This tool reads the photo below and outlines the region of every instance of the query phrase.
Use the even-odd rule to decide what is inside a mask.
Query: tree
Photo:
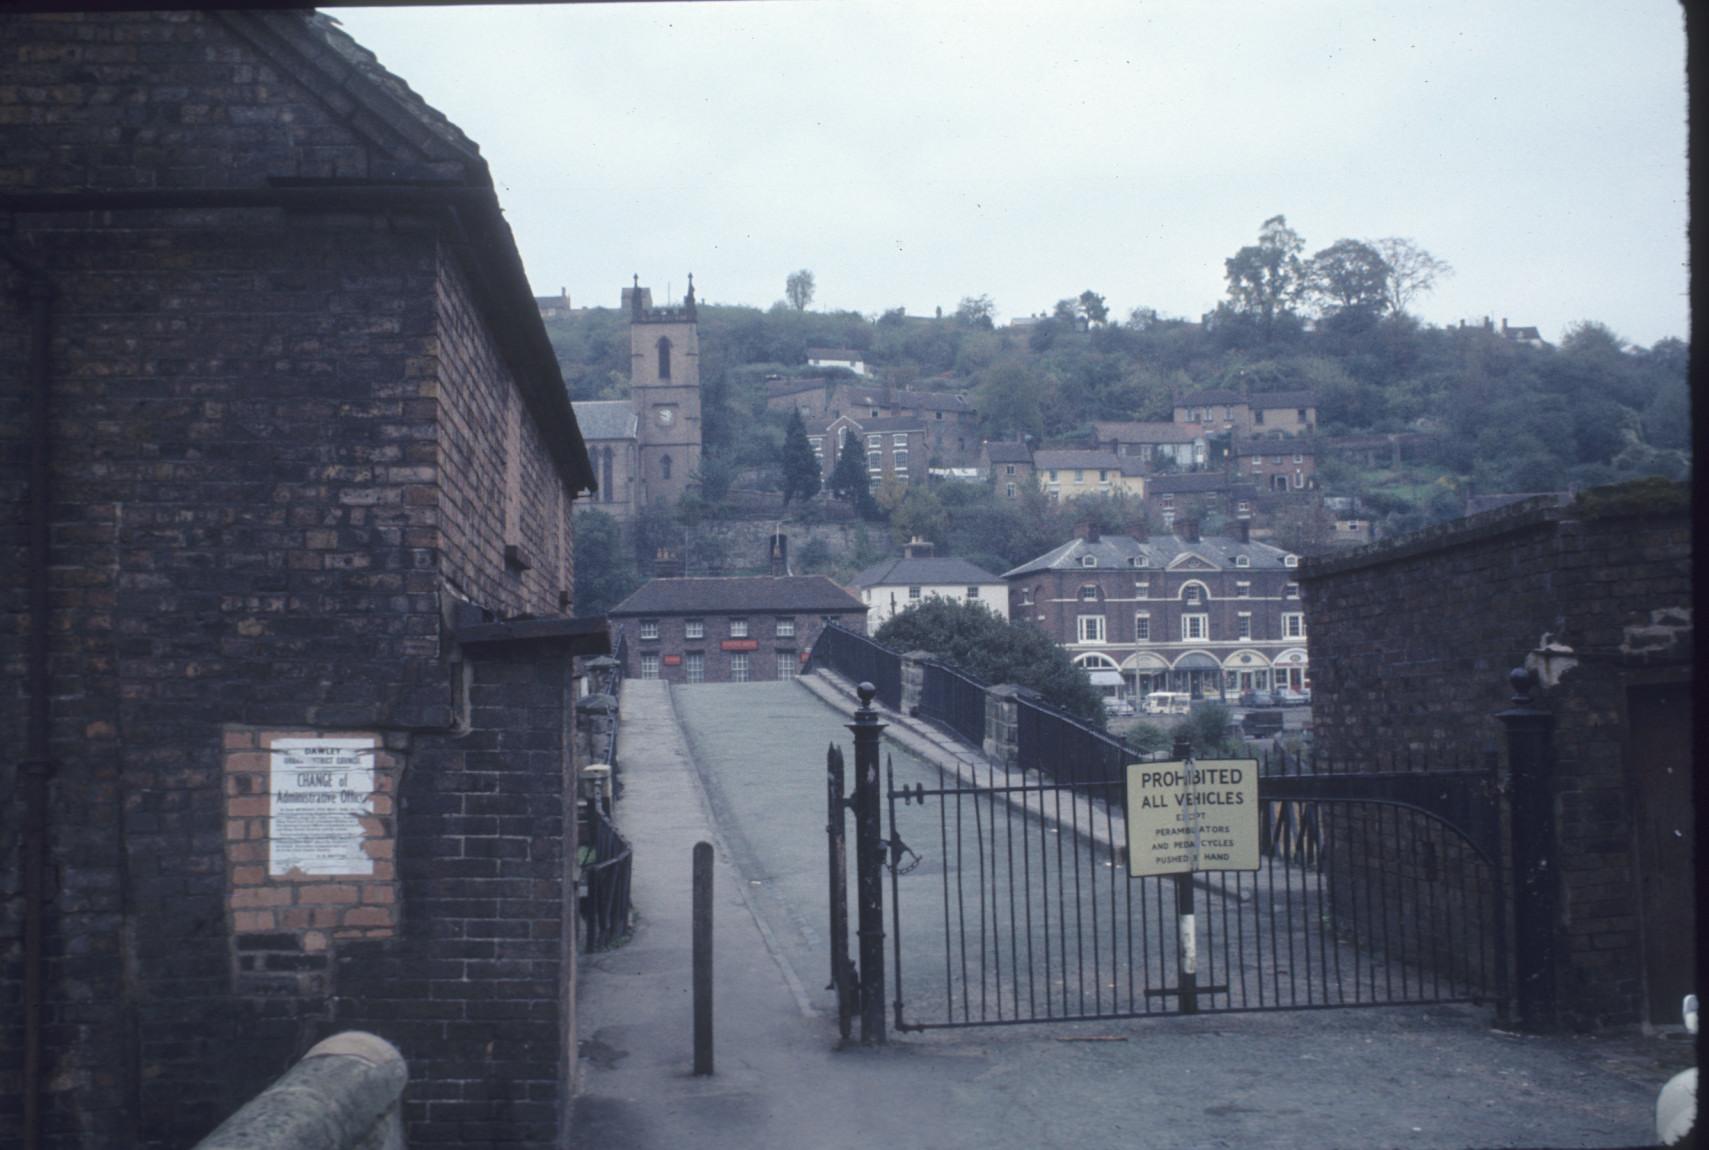
[[[975,297],[962,297],[954,317],[963,325],[990,330],[994,328],[994,316],[995,306],[988,294]]]
[[[1278,319],[1291,315],[1302,291],[1304,272],[1299,254],[1304,248],[1304,240],[1288,226],[1284,216],[1278,215],[1265,221],[1261,227],[1258,244],[1245,246],[1224,263],[1231,305],[1236,313],[1257,321],[1267,335],[1273,330]]]
[[[923,650],[991,686],[1011,682],[1038,691],[1047,701],[1101,730],[1105,724],[1101,699],[1082,668],[1076,666],[1043,630],[1029,624],[1009,624],[980,603],[933,598],[892,617],[875,633],[876,640],[901,650]]]
[[[1104,297],[1088,289],[1078,297],[1078,304],[1081,312],[1091,323],[1100,325],[1106,323],[1108,316],[1108,309]]]
[[[1012,360],[998,364],[988,372],[982,387],[981,408],[984,423],[993,438],[1006,439],[1041,435],[1043,430],[1043,415],[1037,386],[1021,364]]]
[[[1374,247],[1356,240],[1342,239],[1315,254],[1306,266],[1306,288],[1312,302],[1328,317],[1356,317],[1374,319],[1388,306],[1387,290],[1390,278],[1388,264]]]
[[[852,433],[845,433],[829,482],[829,490],[833,496],[846,502],[862,517],[871,517],[877,510],[871,491],[867,460],[860,436]]]
[[[1437,279],[1453,275],[1453,269],[1447,261],[1438,259],[1409,239],[1401,237],[1387,237],[1371,241],[1371,245],[1379,254],[1388,268],[1384,291],[1387,308],[1394,315],[1405,314],[1412,299],[1432,289]]]
[[[801,269],[786,276],[786,295],[789,305],[799,312],[804,311],[813,300],[815,292],[815,276],[809,269]]]
[[[812,451],[800,410],[792,410],[781,451],[781,467],[783,475],[783,500],[786,507],[793,498],[809,500],[819,492],[822,484],[820,463]]]
[[[640,586],[643,581],[629,550],[623,546],[621,525],[613,516],[594,508],[577,512],[572,522],[573,545],[575,557],[573,607],[577,614],[583,616],[601,616]]]

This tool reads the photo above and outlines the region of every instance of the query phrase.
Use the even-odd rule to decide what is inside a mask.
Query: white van
[[[1187,715],[1190,710],[1190,695],[1185,692],[1153,691],[1146,695],[1144,699],[1143,713],[1150,715]]]

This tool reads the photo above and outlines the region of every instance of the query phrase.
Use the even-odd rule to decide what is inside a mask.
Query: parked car
[[[1102,701],[1107,714],[1118,716],[1131,716],[1135,714],[1134,704],[1130,700],[1123,698],[1106,698]]]
[[[1665,1146],[1696,1144],[1693,1136],[1696,1113],[1697,1068],[1693,1067],[1676,1074],[1662,1089],[1656,1102],[1656,1130],[1658,1141]],[[1698,997],[1694,994],[1685,997],[1682,1007],[1682,1021],[1687,1031],[1694,1036],[1698,1031]]]
[[[1277,705],[1284,706],[1295,706],[1308,705],[1310,701],[1309,692],[1304,692],[1288,688],[1283,688],[1275,691]]]
[[[1255,690],[1249,689],[1241,693],[1239,700],[1241,705],[1247,707],[1267,707],[1276,705],[1277,701],[1274,692],[1267,690]]]

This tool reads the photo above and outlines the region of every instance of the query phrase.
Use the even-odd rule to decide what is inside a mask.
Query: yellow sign
[[[1128,862],[1131,877],[1222,870],[1257,870],[1259,866],[1258,833],[1258,764],[1256,760],[1189,760],[1185,762],[1134,763],[1126,767]]]

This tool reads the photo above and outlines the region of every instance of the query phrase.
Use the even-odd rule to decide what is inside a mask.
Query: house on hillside
[[[1299,436],[1288,438],[1263,437],[1257,438],[1236,436],[1229,447],[1230,471],[1234,480],[1248,482],[1260,490],[1272,493],[1303,492],[1316,487],[1316,445],[1311,437]]]
[[[1153,475],[1147,478],[1145,497],[1148,511],[1167,528],[1179,518],[1200,518],[1214,513],[1229,519],[1252,520],[1258,512],[1258,488],[1250,482],[1234,479],[1221,470],[1178,474]]]
[[[1231,434],[1240,437],[1305,434],[1315,430],[1317,421],[1315,396],[1305,391],[1258,393],[1247,396],[1227,389],[1203,389],[1175,399],[1173,417],[1175,423],[1193,426],[1206,435]]]
[[[1018,499],[1028,484],[1034,482],[1034,470],[1031,450],[1025,442],[987,442],[982,445],[979,465],[982,472],[993,486],[999,497],[1007,499]]]
[[[823,480],[829,480],[846,438],[853,437],[862,443],[867,459],[869,479],[873,490],[885,483],[924,483],[929,465],[923,421],[910,417],[880,418],[857,418],[842,414],[819,427],[809,426],[808,440],[820,465]]]
[[[863,570],[853,579],[853,586],[867,606],[868,633],[874,632],[893,616],[917,604],[934,599],[980,603],[1006,621],[1008,617],[1008,589],[1001,578],[962,558],[932,556],[933,544],[916,539],[905,545],[903,556],[886,559]]]
[[[1207,459],[1207,448],[1204,433],[1197,428],[1174,422],[1148,421],[1098,421],[1093,424],[1095,445],[1124,458],[1133,458],[1152,467],[1185,471],[1203,466]]]
[[[1076,449],[1041,449],[1033,453],[1034,471],[1047,498],[1066,500],[1092,495],[1127,495],[1137,499],[1144,499],[1147,468],[1138,458],[1120,456],[1108,451]]]
[[[573,681],[576,657],[605,651],[604,621],[572,618],[572,505],[597,482],[518,251],[478,146],[325,16],[309,10],[0,14],[8,118],[0,177],[1,399],[10,433],[0,464],[8,633],[38,635],[46,649],[8,648],[0,720],[16,747],[0,764],[0,1144],[23,1146],[27,1114],[43,1147],[193,1146],[331,1031],[367,1030],[397,1045],[410,1068],[401,1114],[409,1144],[563,1145],[577,1062],[577,864]],[[27,395],[55,416],[27,435]]]
[[[1196,698],[1228,699],[1247,689],[1304,688],[1310,685],[1305,616],[1297,580],[1298,557],[1268,544],[1253,542],[1239,530],[1234,536],[1201,538],[1195,520],[1180,520],[1173,535],[1138,538],[1083,529],[1080,536],[1002,575],[1009,588],[1010,619],[1039,625],[1087,671],[1120,674],[1123,693],[1139,698],[1154,690],[1186,691]]]
[[[870,374],[862,352],[852,349],[808,348],[807,353],[807,366],[815,368],[841,368],[863,377]]]
[[[1505,339],[1511,342],[1537,347],[1544,347],[1549,346],[1541,336],[1538,328],[1534,326],[1510,326],[1507,319],[1502,317],[1500,327],[1500,335]]]
[[[868,606],[824,576],[771,576],[660,578],[650,580],[608,613],[612,626],[624,635],[626,653],[625,676],[690,684],[793,679],[825,624],[830,621],[864,635]]]

